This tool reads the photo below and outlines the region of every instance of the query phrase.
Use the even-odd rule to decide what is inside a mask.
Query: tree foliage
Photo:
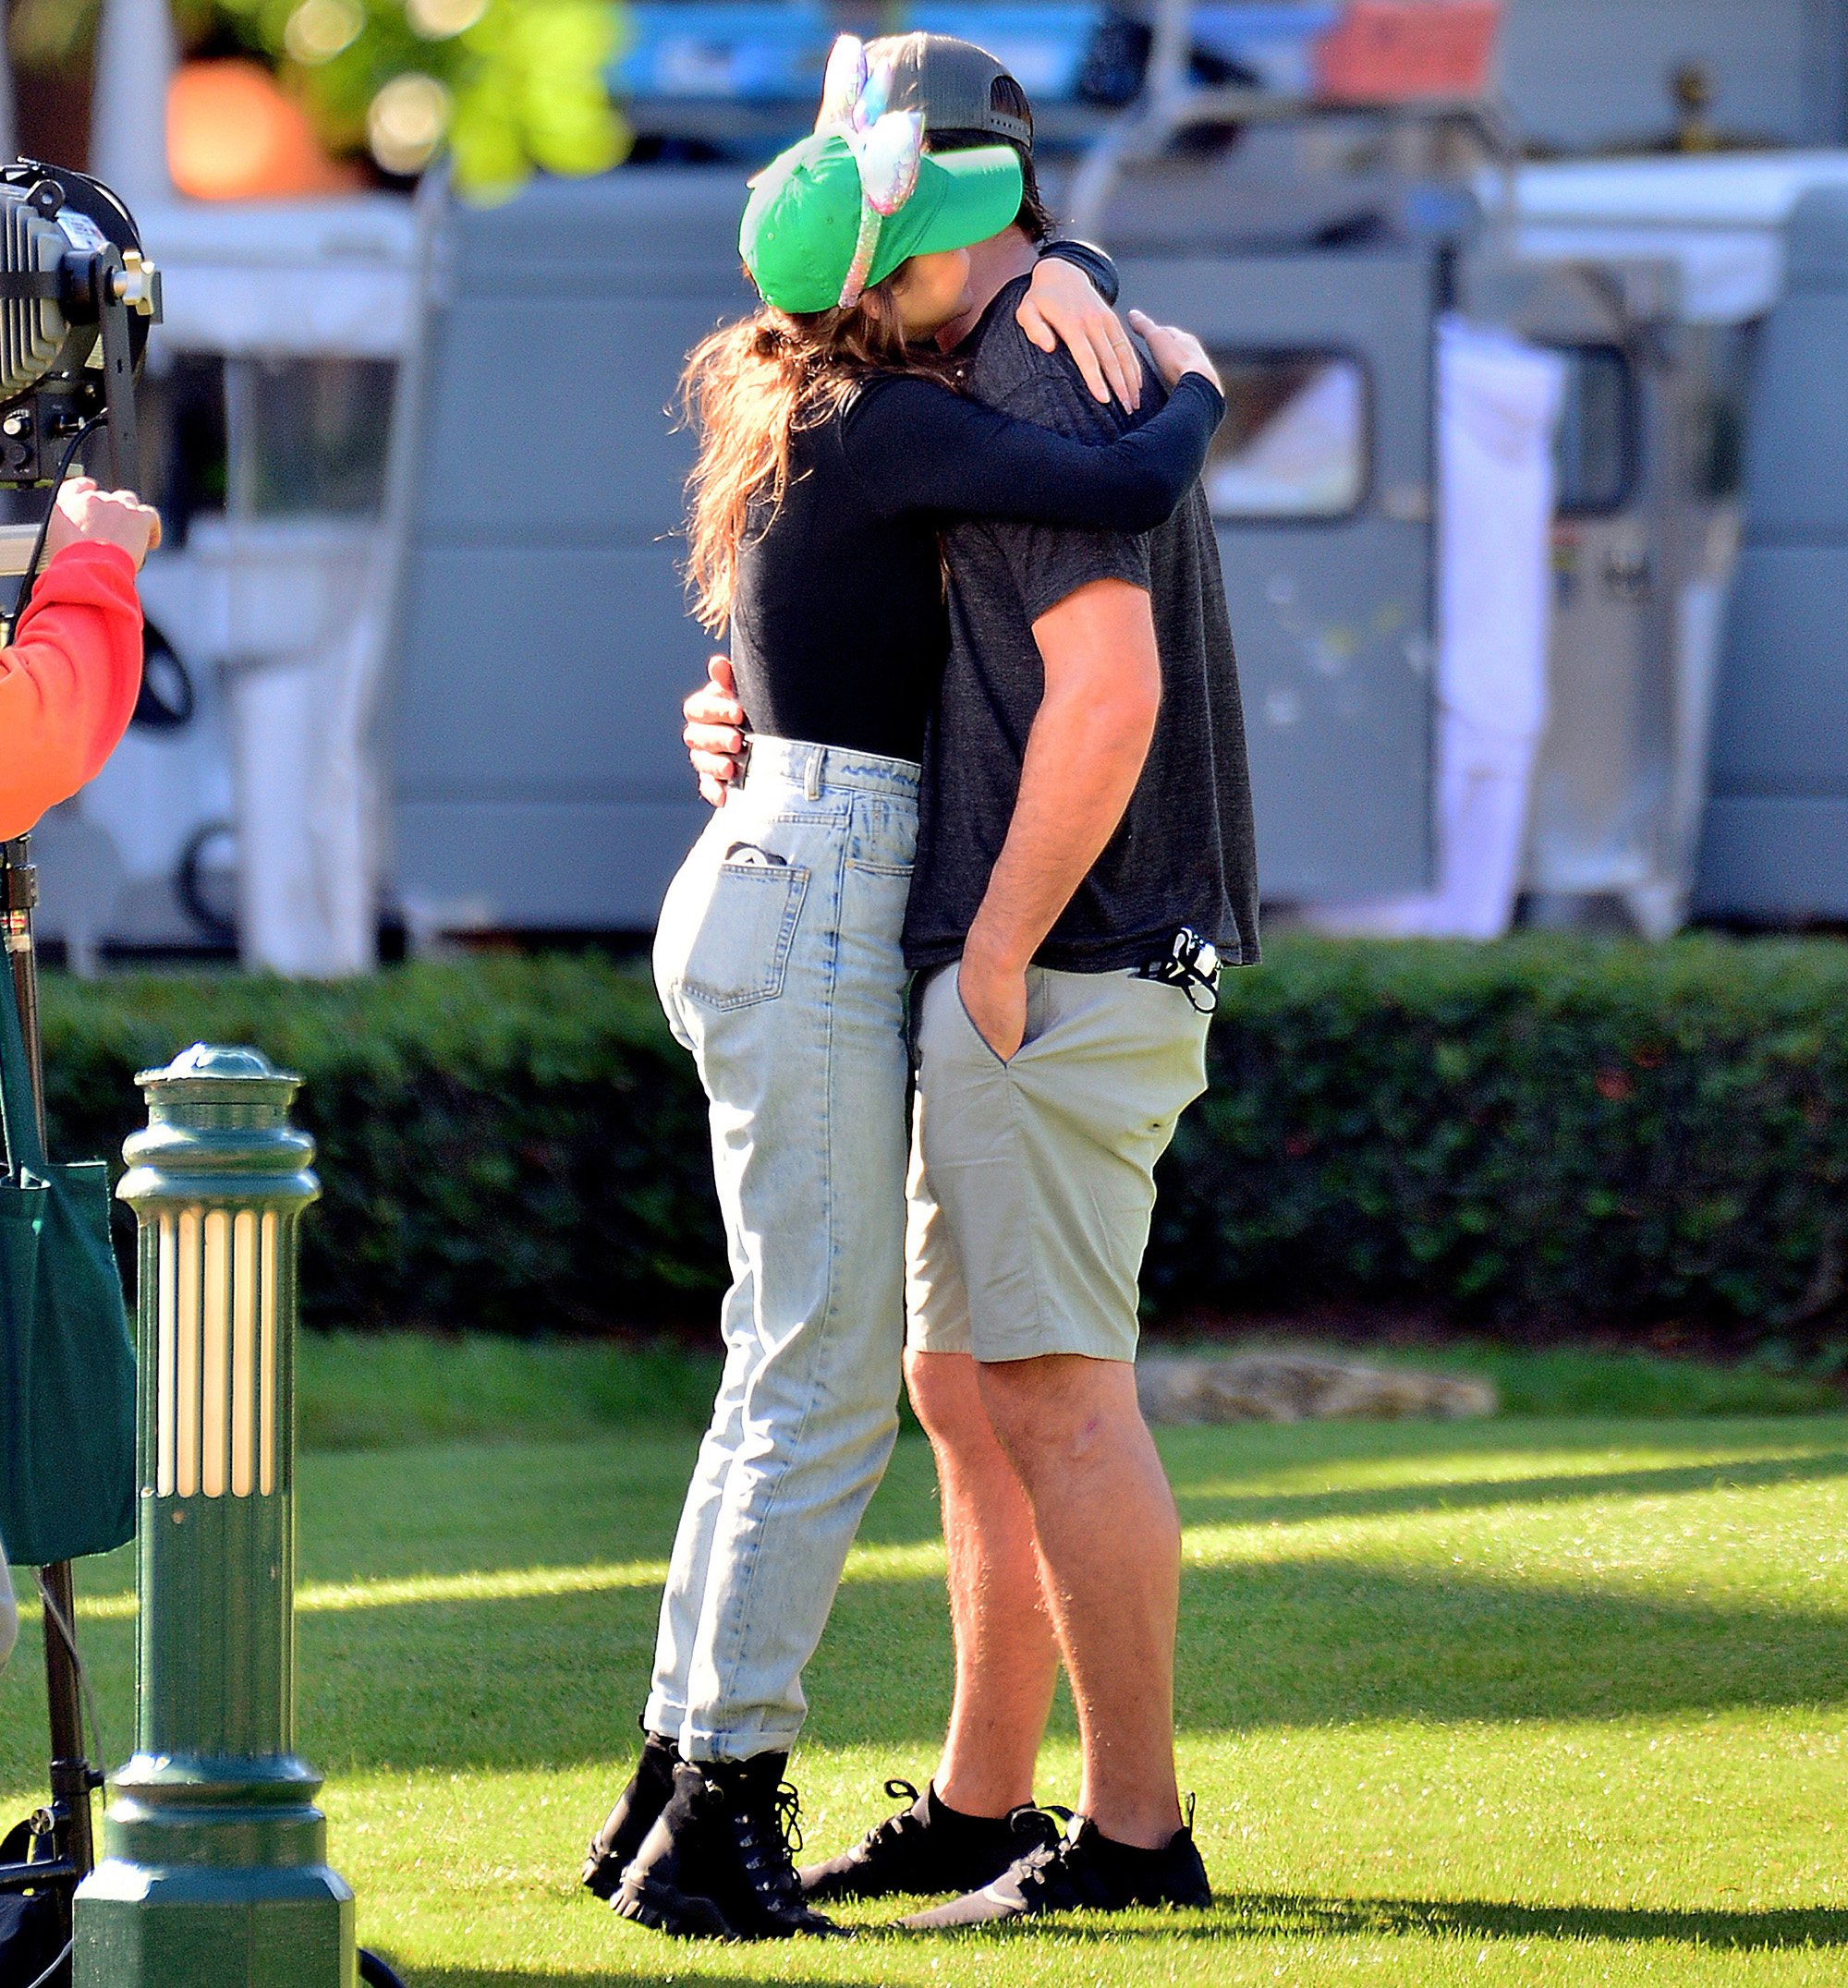
[[[336,155],[367,152],[389,174],[410,175],[446,147],[462,192],[480,200],[505,198],[537,169],[565,176],[593,175],[616,164],[628,150],[626,128],[610,101],[604,74],[623,34],[619,7],[611,0],[183,0],[175,14],[184,45],[195,51],[257,55],[309,109],[323,139]],[[13,55],[25,68],[73,69],[84,64],[94,37],[99,0],[19,0],[10,28]]]

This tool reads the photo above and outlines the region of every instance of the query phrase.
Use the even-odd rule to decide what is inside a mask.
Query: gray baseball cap
[[[980,131],[1012,140],[1030,151],[1033,143],[1032,118],[995,109],[991,101],[993,82],[1003,77],[1021,88],[1001,62],[976,44],[957,38],[918,31],[900,36],[881,37],[868,44],[869,58],[890,58],[894,67],[891,108],[920,111],[930,129]]]

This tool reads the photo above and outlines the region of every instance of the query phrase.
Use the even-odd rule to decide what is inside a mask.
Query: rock
[[[1482,1380],[1410,1370],[1381,1370],[1309,1351],[1253,1351],[1221,1359],[1150,1354],[1137,1361],[1137,1396],[1145,1420],[1152,1424],[1205,1424],[1246,1421],[1292,1422],[1307,1419],[1398,1419],[1424,1416],[1451,1419],[1493,1415],[1500,1405],[1493,1386]]]

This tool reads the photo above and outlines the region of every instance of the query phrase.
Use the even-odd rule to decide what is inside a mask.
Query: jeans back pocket
[[[772,1000],[780,994],[811,871],[794,865],[745,864],[727,860],[717,865],[710,894],[690,937],[679,982],[686,994],[716,1010],[732,1010]]]

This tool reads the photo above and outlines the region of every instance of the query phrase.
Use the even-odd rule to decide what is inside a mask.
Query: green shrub
[[[146,1117],[131,1076],[197,1039],[253,1043],[307,1079],[296,1116],[316,1137],[324,1199],[304,1226],[303,1314],[316,1323],[486,1327],[518,1334],[710,1315],[727,1274],[711,1184],[703,1100],[687,1058],[668,1035],[650,988],[634,974],[593,958],[503,958],[456,965],[418,965],[361,981],[322,986],[234,976],[133,976],[84,985],[55,976],[45,982],[47,1093],[59,1152],[118,1158],[123,1136]]]
[[[1280,1307],[1328,1296],[1436,1301],[1469,1315],[1646,1326],[1668,1317],[1762,1327],[1824,1319],[1840,1307],[1848,1226],[1848,946],[1689,938],[1660,947],[1527,938],[1489,947],[1276,940],[1263,968],[1230,975],[1211,1043],[1212,1091],[1186,1118],[1166,1163],[1144,1283],[1151,1309]],[[517,1333],[710,1318],[725,1278],[700,1097],[689,1061],[670,1038],[644,978],[597,959],[501,957],[456,966],[419,965],[332,988],[221,976],[47,982],[48,1085],[61,1152],[114,1154],[141,1114],[131,1073],[200,1037],[254,1042],[308,1078],[299,1115],[321,1143],[325,1201],[307,1228],[306,1304],[320,1322],[484,1327]]]
[[[1274,1306],[1315,1295],[1418,1296],[1490,1315],[1647,1322],[1671,1315],[1756,1323],[1820,1317],[1841,1298],[1848,1213],[1848,948],[1830,941],[1732,941],[1692,936],[1660,947],[1530,937],[1491,946],[1294,941],[1274,946],[1265,968],[1234,976],[1212,1038],[1210,1094],[1185,1121],[1167,1162],[1147,1282],[1157,1305],[1205,1301]]]

